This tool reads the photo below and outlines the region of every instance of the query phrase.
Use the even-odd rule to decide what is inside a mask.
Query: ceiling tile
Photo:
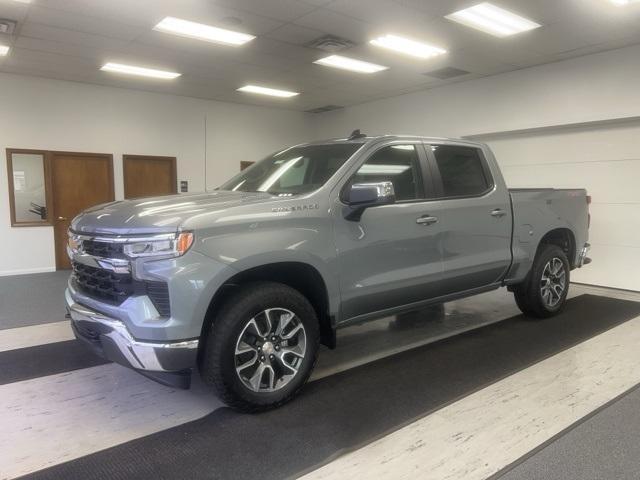
[[[522,47],[533,52],[545,55],[556,54],[577,49],[589,45],[574,32],[562,24],[554,24],[552,25],[546,25],[539,28],[523,34],[513,39],[512,45],[517,48]]]
[[[263,0],[259,1],[251,0],[213,0],[217,4],[246,11],[255,14],[285,22],[289,22],[314,10],[314,6],[295,0]]]
[[[128,41],[110,37],[61,28],[48,26],[30,21],[27,21],[22,27],[20,33],[20,37],[25,37],[44,40],[45,41],[57,42],[81,46],[94,47],[106,49],[120,49],[127,45]]]
[[[357,19],[326,9],[318,9],[295,20],[295,24],[326,32],[331,34],[340,36],[357,43],[361,43],[367,40],[370,30],[370,26],[366,23]]]
[[[302,3],[310,5],[313,5],[317,7],[324,6],[331,3],[334,0],[298,0]]]
[[[132,40],[142,32],[141,27],[74,13],[65,11],[41,7],[37,5],[31,5],[29,8],[29,14],[28,18],[29,22],[33,22],[54,27],[81,32],[126,40]]]
[[[76,57],[84,57],[93,62],[98,63],[100,58],[104,56],[106,50],[87,45],[72,44],[21,36],[14,42],[14,47],[22,49]]]
[[[19,22],[23,21],[26,18],[28,10],[28,5],[23,3],[8,1],[0,1],[0,18],[10,19]]]
[[[329,4],[326,8],[337,13],[369,23],[372,27],[368,33],[370,38],[386,33],[396,33],[408,36],[429,36],[425,29],[425,23],[432,19],[432,17],[416,9],[405,7],[392,0],[337,0]]]
[[[326,34],[325,32],[302,26],[291,23],[282,26],[265,35],[270,38],[297,45],[304,45]]]

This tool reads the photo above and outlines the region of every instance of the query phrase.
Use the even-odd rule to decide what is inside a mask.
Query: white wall
[[[204,191],[204,164],[206,155],[208,170],[207,186],[210,190],[237,172],[240,160],[255,160],[283,146],[307,140],[311,133],[308,115],[296,112],[204,100],[15,75],[0,74],[0,149],[3,157],[5,148],[23,148],[104,153],[114,153],[115,192],[117,200],[123,197],[122,154],[139,154],[177,156],[178,180],[188,180],[190,191]],[[0,170],[0,275],[51,270],[55,269],[53,234],[52,227],[10,227],[7,172],[4,165]]]
[[[640,110],[640,45],[611,51],[450,85],[364,104],[318,115],[316,121],[316,137],[321,138],[344,136],[358,127],[367,134],[393,133],[458,137],[462,136],[639,116]]]
[[[343,136],[357,127],[369,134],[394,133],[457,137],[469,136],[488,143],[494,150],[510,187],[530,186],[586,187],[593,196],[591,236],[593,264],[573,273],[573,281],[636,290],[640,290],[640,193],[640,88],[640,45],[545,65],[365,104],[321,115],[316,121],[316,137]]]
[[[508,184],[515,187],[553,186],[563,188],[586,187],[592,198],[590,209],[592,219],[589,234],[594,262],[582,269],[572,272],[572,281],[640,291],[640,194],[638,184],[640,177],[640,148],[637,140],[640,136],[640,121],[626,121],[618,123],[599,124],[573,128],[551,129],[535,132],[483,138],[492,148],[500,162],[502,171]]]

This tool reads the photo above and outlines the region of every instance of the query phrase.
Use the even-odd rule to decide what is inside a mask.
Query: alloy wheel
[[[244,385],[254,392],[260,393],[277,391],[284,387],[297,375],[305,356],[307,337],[303,322],[291,311],[284,308],[270,308],[261,312],[249,320],[239,335],[235,348],[235,369],[238,376]]]
[[[541,296],[543,301],[546,306],[552,308],[556,306],[561,300],[566,288],[566,273],[564,264],[561,259],[557,257],[553,257],[544,267],[541,279],[540,290]]]

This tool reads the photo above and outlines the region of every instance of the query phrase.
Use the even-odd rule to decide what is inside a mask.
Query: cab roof
[[[356,136],[352,134],[351,136],[344,138],[335,138],[310,142],[302,145],[312,145],[358,143],[377,143],[381,141],[391,141],[395,140],[402,141],[420,141],[428,143],[436,143],[443,142],[468,145],[472,146],[481,147],[485,145],[482,143],[459,138],[447,137],[435,137],[411,135],[395,134],[377,135],[373,136],[362,134]]]

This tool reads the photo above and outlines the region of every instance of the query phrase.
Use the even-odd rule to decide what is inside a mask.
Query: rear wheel
[[[254,282],[241,287],[237,293],[228,299],[215,319],[206,344],[200,371],[205,382],[214,385],[224,402],[241,411],[255,412],[279,406],[292,399],[308,379],[316,360],[319,341],[319,325],[315,311],[307,299],[299,292],[285,285],[271,282]]]
[[[513,291],[517,305],[525,315],[537,318],[545,318],[553,316],[561,311],[566,301],[570,279],[570,266],[565,253],[560,247],[553,245],[543,245],[537,253],[530,273],[525,281],[521,284],[516,286]]]

